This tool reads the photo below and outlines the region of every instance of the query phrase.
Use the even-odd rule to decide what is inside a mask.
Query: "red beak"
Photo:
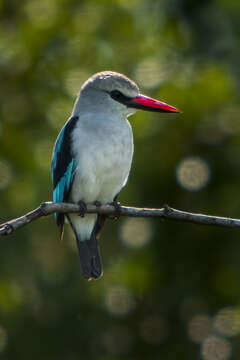
[[[136,97],[130,100],[129,102],[129,106],[132,107],[148,111],[161,112],[171,112],[180,113],[182,112],[178,109],[172,106],[165,103],[141,94]]]

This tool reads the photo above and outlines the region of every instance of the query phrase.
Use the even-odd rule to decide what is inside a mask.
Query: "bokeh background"
[[[135,138],[135,154],[130,179],[120,198],[122,204],[144,207],[160,207],[166,203],[177,208],[222,216],[240,217],[240,110],[239,87],[240,33],[239,29],[240,2],[235,0],[132,0],[88,0],[0,0],[0,218],[2,222],[25,213],[51,198],[51,181],[49,173],[52,148],[59,130],[70,115],[74,100],[82,83],[95,72],[106,70],[122,72],[135,80],[145,94],[165,101],[184,110],[180,115],[139,112],[130,118]],[[76,246],[69,228],[62,244],[58,238],[58,231],[52,216],[34,223],[1,240],[0,247],[0,358],[10,360],[31,358],[36,360],[89,359],[107,360],[128,359],[190,359],[217,360],[240,359],[240,230],[204,226],[170,221],[122,218],[118,221],[108,220],[101,237],[101,247],[105,271],[102,279],[93,283],[82,280]]]

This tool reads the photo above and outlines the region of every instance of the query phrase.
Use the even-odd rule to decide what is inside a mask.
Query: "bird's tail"
[[[88,280],[97,279],[102,276],[102,265],[101,260],[98,243],[95,235],[93,231],[91,238],[88,240],[82,241],[77,238],[77,242],[79,253],[80,260],[82,271],[83,277]]]
[[[77,228],[74,219],[76,218],[68,217],[69,222],[72,227],[76,237],[79,254],[82,272],[83,278],[88,280],[97,279],[101,277],[103,272],[101,258],[99,249],[98,240],[99,233],[105,219],[105,217],[99,216],[97,218],[89,237],[81,236],[81,231],[78,231],[78,228],[85,225],[84,222],[88,222],[86,218],[81,219],[77,218],[78,224]],[[88,214],[85,218],[90,217]]]

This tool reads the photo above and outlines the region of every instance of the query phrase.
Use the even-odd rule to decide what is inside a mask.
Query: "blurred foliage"
[[[128,184],[120,196],[120,202],[128,205],[161,207],[164,202],[181,209],[240,218],[239,184],[240,180],[239,64],[240,54],[240,34],[239,30],[240,2],[235,0],[132,0],[107,1],[103,0],[0,0],[0,97],[0,212],[1,222],[20,215],[36,207],[43,201],[51,199],[51,182],[49,172],[53,144],[60,129],[70,114],[75,97],[82,83],[93,73],[108,69],[124,73],[135,80],[145,94],[159,98],[184,110],[180,116],[141,112],[130,118],[133,127],[136,147],[133,166]],[[82,280],[76,247],[71,231],[67,230],[64,242],[60,244],[54,219],[49,217],[32,224],[1,240],[0,265],[0,359],[97,359],[101,360],[126,359],[198,359],[215,360],[238,359],[240,350],[240,253],[239,230],[209,227],[166,221],[135,219],[121,219],[117,222],[108,221],[100,239],[105,272],[101,280],[89,283]]]

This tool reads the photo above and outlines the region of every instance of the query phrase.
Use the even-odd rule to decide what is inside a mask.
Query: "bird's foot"
[[[84,217],[85,214],[87,210],[87,206],[85,202],[82,200],[81,199],[78,203],[79,207],[79,215],[80,217]]]
[[[108,204],[112,206],[115,208],[115,213],[113,218],[114,220],[118,220],[120,216],[121,212],[121,206],[120,202],[116,201],[113,201]]]

